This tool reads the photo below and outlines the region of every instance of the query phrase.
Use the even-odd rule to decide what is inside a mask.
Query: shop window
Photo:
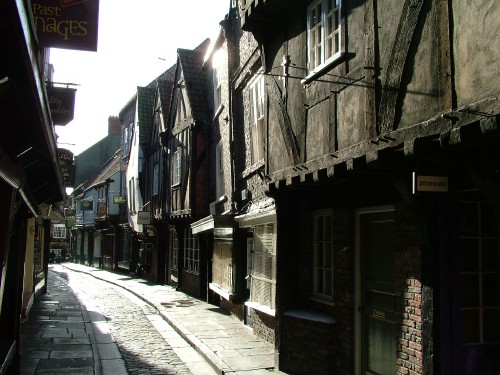
[[[184,243],[184,270],[194,273],[198,274],[199,272],[200,255],[199,244],[198,238],[194,236],[190,230],[185,232]]]
[[[459,237],[460,249],[460,291],[461,321],[461,339],[463,344],[475,344],[500,342],[500,289],[500,234],[498,228],[498,221],[492,208],[486,202],[461,202],[460,207]]]

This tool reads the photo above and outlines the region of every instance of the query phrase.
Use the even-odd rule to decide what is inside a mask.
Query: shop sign
[[[73,153],[68,150],[59,148],[58,153],[59,163],[64,187],[73,187],[74,183],[73,182],[74,170],[73,157]]]
[[[41,46],[88,51],[97,51],[99,7],[99,0],[32,0],[32,13],[38,39]]]
[[[138,211],[137,214],[137,223],[140,224],[151,224],[151,212],[149,211]]]
[[[449,189],[448,178],[447,176],[427,176],[417,175],[415,172],[413,175],[413,193],[424,192],[448,192]]]
[[[113,196],[113,204],[125,204],[126,202],[126,197],[124,196]]]
[[[50,86],[46,88],[52,120],[54,125],[59,125],[64,126],[74,119],[75,103],[75,97],[76,89],[57,87],[50,87]]]

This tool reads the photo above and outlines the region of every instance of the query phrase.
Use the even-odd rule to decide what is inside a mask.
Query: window
[[[311,74],[340,57],[341,53],[341,25],[340,20],[341,0],[316,0],[308,8],[307,26],[308,34],[308,69]]]
[[[332,239],[333,227],[333,216],[331,210],[322,210],[314,212],[313,255],[313,292],[314,296],[324,299],[331,300],[333,295],[333,243]]]
[[[170,260],[172,270],[173,269],[177,269],[178,267],[178,252],[179,250],[177,233],[175,229],[171,229],[170,232],[171,248],[172,250]]]
[[[180,184],[181,176],[181,166],[182,168],[181,159],[181,150],[179,147],[175,152],[173,156],[173,160],[172,181],[172,186],[178,185]]]
[[[222,197],[225,193],[224,182],[224,178],[223,155],[223,148],[222,141],[217,144],[216,149],[216,194],[217,198],[218,198]]]
[[[460,249],[460,293],[461,341],[465,344],[478,344],[500,342],[500,322],[498,318],[500,314],[500,235],[498,224],[493,208],[484,202],[461,202],[460,207],[459,239]]]
[[[264,158],[264,115],[265,93],[264,78],[262,74],[258,73],[256,78],[250,83],[249,92],[249,107],[250,109],[249,118],[251,137],[252,163],[254,164]]]
[[[159,193],[159,186],[160,172],[159,163],[156,163],[153,168],[153,190],[152,195],[158,195]]]
[[[129,180],[128,193],[129,211],[132,212],[136,212],[136,203],[135,198],[136,200],[135,193],[135,178],[133,177]]]
[[[262,225],[258,225],[254,227],[253,241],[248,241],[246,246],[253,246],[251,253],[251,257],[252,265],[251,274],[250,297],[251,301],[275,310],[276,304],[276,240],[275,225],[272,223]]]
[[[184,270],[195,273],[199,273],[200,254],[198,238],[193,235],[191,230],[187,231],[186,229],[184,239]]]
[[[53,233],[52,237],[55,239],[65,239],[66,237],[66,228],[64,224],[54,224],[53,227]]]
[[[213,59],[213,78],[214,100],[214,108],[216,112],[221,105],[222,103],[222,97],[221,82],[222,84],[221,75],[221,68],[222,56],[221,49],[214,54]]]
[[[212,281],[216,284],[223,289],[231,293],[233,284],[232,279],[232,243],[228,242],[216,242],[214,245],[213,256]]]

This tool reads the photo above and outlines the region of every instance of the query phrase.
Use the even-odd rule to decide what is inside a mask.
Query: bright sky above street
[[[72,151],[77,155],[107,135],[108,117],[118,115],[120,111],[136,92],[137,86],[145,86],[176,62],[176,54],[177,48],[193,49],[207,38],[214,39],[219,29],[219,23],[229,10],[230,0],[100,0],[98,52],[91,52],[57,49],[51,49],[50,61],[54,66],[54,82],[72,83],[80,86],[69,86],[77,89],[74,120],[64,127],[56,125],[56,132],[58,136],[58,146]]]

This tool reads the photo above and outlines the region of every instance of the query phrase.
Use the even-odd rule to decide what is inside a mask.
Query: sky
[[[53,81],[57,83],[69,83],[79,85],[70,87],[76,88],[75,113],[74,119],[67,126],[56,126],[58,147],[68,149],[77,155],[107,135],[108,116],[118,116],[120,111],[135,94],[138,86],[145,86],[175,63],[177,48],[193,49],[207,38],[214,39],[220,28],[219,23],[229,10],[230,0],[100,0],[99,19],[98,52],[92,52],[51,48],[50,61],[54,67]]]

